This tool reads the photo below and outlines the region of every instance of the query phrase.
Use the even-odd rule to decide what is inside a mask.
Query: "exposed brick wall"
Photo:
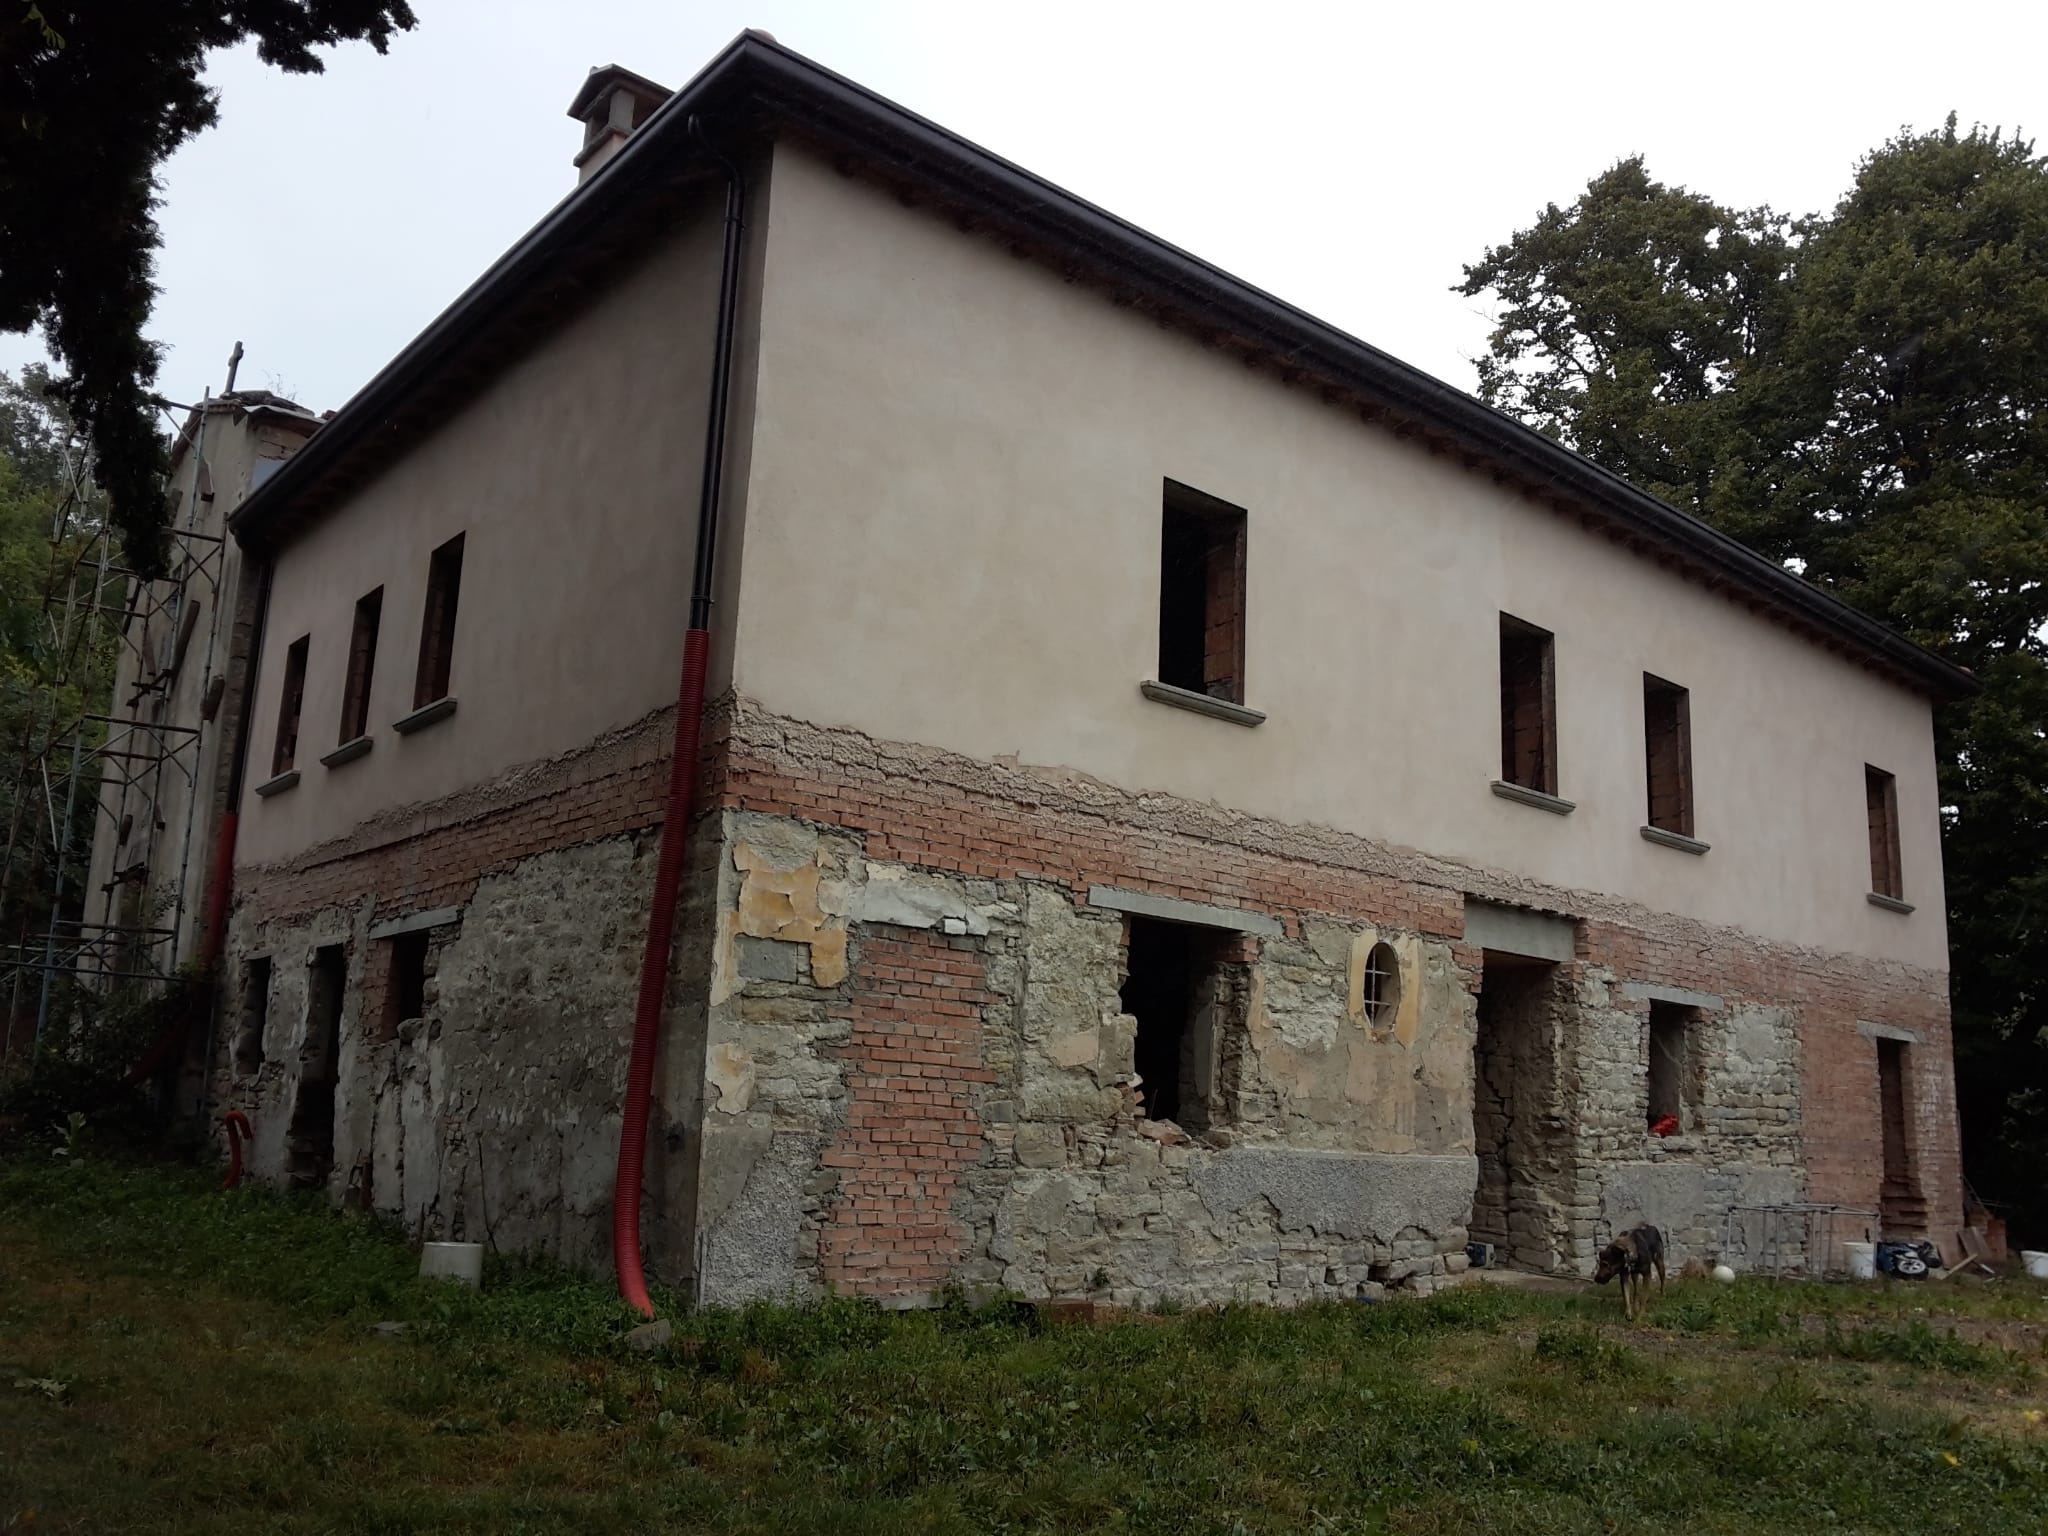
[[[665,811],[670,712],[665,710],[588,749],[508,774],[501,780],[428,804],[405,807],[345,837],[278,864],[236,870],[236,901],[269,919],[288,918],[331,905],[353,905],[374,893],[377,916],[466,903],[483,875],[509,868],[534,854],[626,833],[658,828]]]
[[[983,1133],[972,1106],[976,1089],[996,1079],[982,1064],[983,1009],[1000,1001],[986,987],[985,963],[976,941],[924,931],[878,928],[864,941],[850,1005],[839,1015],[851,1021],[851,1038],[839,1050],[849,1065],[847,1114],[822,1164],[841,1173],[819,1237],[820,1275],[829,1283],[870,1294],[920,1293],[936,1289],[952,1274],[968,1235],[953,1213],[961,1173],[982,1156]]]
[[[1930,1204],[1931,1231],[1948,1240],[1960,1222],[1960,1167],[1945,975],[1878,960],[1767,943],[1756,935],[1656,913],[1599,893],[1563,891],[1378,845],[1327,829],[1287,827],[1229,811],[1046,773],[767,718],[743,702],[729,718],[718,796],[728,806],[841,827],[862,837],[869,856],[971,877],[1053,880],[1083,899],[1090,884],[1104,884],[1271,913],[1297,936],[1303,915],[1321,912],[1461,940],[1466,893],[1578,917],[1580,959],[1617,975],[1799,1010],[1802,1160],[1812,1199],[1876,1208],[1881,1160],[1876,1050],[1858,1021],[1890,1024],[1921,1036],[1908,1053],[1909,1143],[1916,1185]],[[1480,953],[1461,943],[1455,953],[1477,986]]]

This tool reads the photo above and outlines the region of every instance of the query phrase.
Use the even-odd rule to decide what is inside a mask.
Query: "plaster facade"
[[[790,139],[752,161],[713,691],[658,1081],[645,1221],[655,1273],[717,1304],[847,1289],[914,1302],[949,1284],[1128,1301],[1297,1301],[1455,1282],[1476,1239],[1517,1265],[1584,1273],[1607,1234],[1643,1217],[1666,1227],[1676,1257],[1760,1258],[1744,1207],[1800,1200],[1881,1206],[1875,1023],[1911,1034],[1909,1171],[1927,1231],[1960,1217],[1929,701],[1496,484],[828,164]],[[265,658],[311,634],[301,755],[316,757],[338,708],[350,605],[375,585],[387,592],[368,753],[248,808],[231,939],[236,1018],[212,1060],[215,1103],[251,1114],[258,1175],[315,1179],[430,1236],[468,1236],[599,1263],[684,616],[719,244],[707,203],[278,554]],[[1170,478],[1247,509],[1246,724],[1155,702],[1162,484]],[[1554,631],[1562,816],[1499,796],[1499,614]],[[1700,855],[1644,840],[1642,674],[1689,687]],[[466,537],[449,718],[404,737],[429,550]],[[1896,774],[1908,913],[1869,904],[1862,764]],[[1679,1134],[1649,1131],[1653,1005],[1687,1009]],[[1187,951],[1182,1032],[1160,1049],[1139,952],[1164,926]],[[342,966],[337,1049],[325,1049],[314,974]],[[291,1144],[331,1085],[331,1138],[312,1165]],[[268,751],[280,685],[265,660],[252,751]]]

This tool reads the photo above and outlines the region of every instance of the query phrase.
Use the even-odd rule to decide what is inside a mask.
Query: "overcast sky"
[[[150,331],[170,348],[159,387],[177,400],[220,386],[231,344],[245,342],[241,384],[279,387],[314,408],[337,407],[572,186],[579,131],[563,112],[588,67],[612,61],[678,86],[747,25],[1448,381],[1470,389],[1489,323],[1478,302],[1451,293],[1461,268],[1622,155],[1643,151],[1654,174],[1734,203],[1807,213],[1833,204],[1860,156],[1903,126],[1934,127],[1952,109],[1964,121],[2048,129],[2048,2],[1989,4],[1447,4],[1037,4],[1010,6],[799,0],[413,0],[421,22],[382,58],[360,46],[339,51],[319,78],[266,70],[249,49],[216,56],[207,74],[222,96],[222,124],[184,149],[165,170],[161,297]],[[34,339],[0,337],[0,367],[41,356]]]

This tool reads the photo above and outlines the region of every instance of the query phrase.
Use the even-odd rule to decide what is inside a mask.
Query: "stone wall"
[[[1044,879],[968,879],[865,857],[856,839],[802,821],[729,812],[723,834],[731,872],[712,1018],[702,1180],[707,1191],[698,1285],[707,1301],[849,1289],[917,1298],[950,1281],[1037,1296],[1094,1292],[1122,1301],[1251,1299],[1285,1303],[1461,1269],[1472,1169],[1463,1103],[1469,1091],[1471,1001],[1447,946],[1393,933],[1412,979],[1395,1020],[1376,1039],[1354,1006],[1354,970],[1382,930],[1321,920],[1256,946],[1232,935],[1226,960],[1244,975],[1204,1005],[1219,1016],[1207,1042],[1216,1109],[1203,1135],[1143,1116],[1134,1067],[1135,1019],[1121,1011],[1126,919]]]
[[[1666,1228],[1675,1253],[1755,1259],[1755,1233],[1729,1207],[1802,1197],[1877,1204],[1875,1021],[1911,1033],[1914,1168],[1939,1224],[1957,1204],[1943,978],[1800,950],[1347,838],[1073,778],[822,730],[728,700],[708,748],[659,1070],[644,1223],[652,1272],[718,1303],[846,1289],[915,1301],[948,1282],[1042,1295],[1287,1303],[1399,1284],[1426,1290],[1463,1272],[1470,1223],[1526,1265],[1583,1272],[1611,1232],[1644,1218]],[[238,871],[229,986],[271,961],[260,1064],[248,1044],[249,999],[231,996],[213,1058],[214,1105],[251,1114],[257,1176],[286,1178],[290,1117],[309,1067],[309,960],[322,945],[345,954],[329,1191],[398,1214],[412,1230],[603,1263],[619,1105],[664,779],[665,717],[436,804],[399,809],[284,866]],[[1132,927],[1148,913],[1206,933],[1180,1064],[1186,1123],[1148,1118],[1125,989]],[[1535,971],[1505,968],[1464,937],[1466,897],[1571,917],[1575,958]],[[1646,1125],[1649,1013],[1657,997],[1688,1000],[1682,1134],[1655,1138]],[[422,1016],[393,1016],[390,934],[410,923],[429,933]],[[1482,1011],[1531,1033],[1492,1066],[1479,1046]],[[1473,1208],[1514,1145],[1524,1186]]]
[[[1008,762],[990,763],[775,717],[742,700],[728,714],[722,798],[758,827],[803,824],[835,849],[822,887],[882,870],[891,893],[919,890],[918,924],[955,909],[988,954],[982,1066],[998,1075],[978,1118],[987,1149],[957,1184],[965,1241],[953,1277],[1049,1293],[1104,1279],[1118,1296],[1256,1291],[1274,1300],[1338,1290],[1421,1259],[1439,1274],[1456,1269],[1486,1143],[1475,1137],[1475,994],[1512,986],[1462,934],[1467,897],[1572,918],[1578,951],[1525,1000],[1542,1016],[1533,1108],[1519,1263],[1584,1272],[1613,1232],[1644,1219],[1668,1229],[1674,1253],[1756,1261],[1758,1226],[1730,1208],[1809,1199],[1876,1208],[1877,1068],[1867,1033],[1842,1041],[1842,1020],[1885,1020],[1914,1034],[1914,1169],[1940,1231],[1955,1224],[1960,1198],[1943,975],[1804,950],[1642,909],[1600,893],[1559,890],[1317,828],[1292,826]],[[1090,905],[1099,887],[1252,912],[1272,927],[1243,940],[1244,1028],[1216,1045],[1217,1093],[1227,1113],[1184,1143],[1113,1100],[1131,1029],[1117,1003],[1119,919]],[[1274,1189],[1262,1234],[1232,1225],[1248,1207],[1212,1208],[1198,1192],[1252,1149],[1292,1187],[1312,1178],[1288,1158],[1349,1158],[1348,1188],[1396,1187],[1419,1219],[1387,1229],[1395,1208],[1307,1218]],[[1688,1006],[1686,1103],[1680,1135],[1654,1137],[1646,1119],[1652,994]],[[1403,1003],[1385,1031],[1364,1026],[1357,1004],[1359,957],[1382,936],[1399,952]],[[861,972],[862,912],[843,907],[850,972]],[[1434,1191],[1452,1166],[1463,1186],[1453,1209],[1437,1211]],[[776,1273],[796,1289],[825,1280],[799,1264]]]
[[[447,801],[404,809],[286,865],[238,870],[220,1031],[211,1056],[210,1095],[215,1113],[238,1107],[252,1121],[251,1174],[276,1181],[291,1179],[293,1114],[321,1071],[312,964],[321,948],[339,948],[344,964],[332,1117],[332,1196],[395,1215],[415,1237],[485,1241],[595,1267],[606,1263],[620,1107],[665,779],[661,750],[670,722],[660,714],[629,730]],[[682,1161],[667,1154],[668,1131],[697,1119],[694,1080],[666,1072],[650,1152],[650,1224],[673,1271],[686,1266],[671,1237],[691,1194]],[[424,1006],[417,1017],[399,1017],[390,972],[401,932],[425,937]],[[687,994],[702,1000],[704,943],[678,948],[677,977],[696,959],[695,986],[677,984],[671,1030],[688,1030]],[[269,962],[265,997],[251,995],[258,961]]]

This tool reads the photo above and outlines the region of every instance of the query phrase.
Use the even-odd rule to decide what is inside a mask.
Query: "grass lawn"
[[[1053,1324],[1016,1305],[892,1314],[856,1302],[675,1316],[676,1340],[655,1360],[631,1355],[621,1341],[634,1321],[601,1283],[555,1271],[493,1267],[482,1294],[416,1281],[411,1253],[381,1225],[257,1190],[222,1194],[203,1173],[38,1158],[0,1164],[0,1531],[163,1532],[913,1532],[1030,1531],[1539,1533],[2040,1532],[2048,1529],[2048,1287],[2025,1282],[1864,1286],[1676,1283],[1642,1326],[1624,1325],[1613,1290],[1548,1296],[1474,1286],[1422,1300],[1277,1313],[1248,1309]]]

